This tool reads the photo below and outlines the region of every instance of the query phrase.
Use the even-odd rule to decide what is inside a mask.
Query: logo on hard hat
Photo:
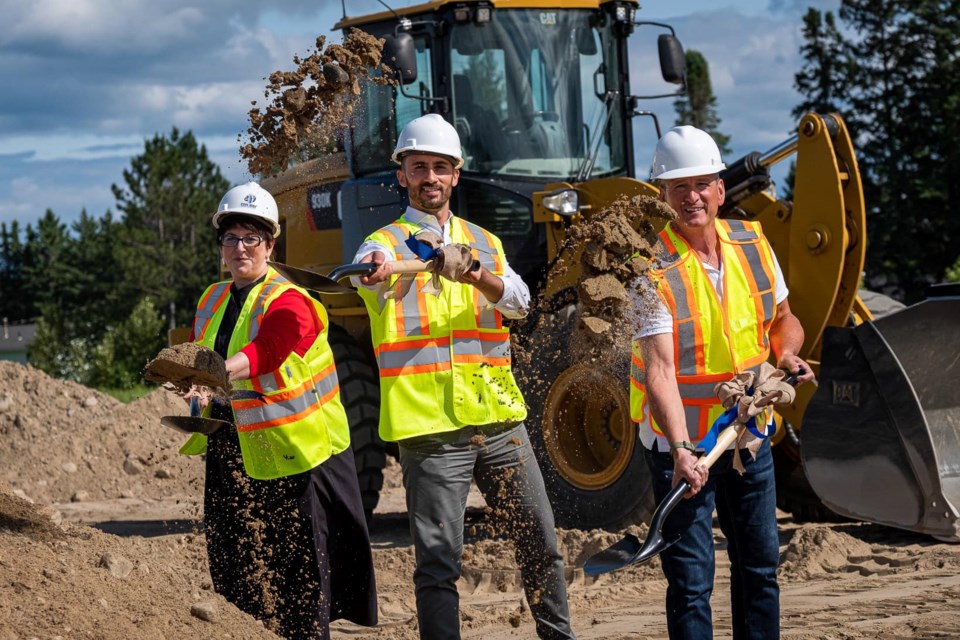
[[[256,207],[256,196],[252,194],[249,194],[243,198],[243,206]]]

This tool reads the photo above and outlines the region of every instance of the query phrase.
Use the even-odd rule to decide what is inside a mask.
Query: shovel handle
[[[363,262],[341,265],[333,269],[328,276],[331,280],[338,281],[343,278],[350,276],[368,276],[374,272],[379,266],[372,262]],[[415,259],[411,260],[402,260],[394,261],[387,263],[392,265],[394,274],[399,274],[418,273],[431,271],[433,267],[433,261],[423,261]]]
[[[419,273],[432,271],[434,264],[434,260],[425,261],[415,259],[411,260],[399,260],[391,262],[394,274],[402,274]]]

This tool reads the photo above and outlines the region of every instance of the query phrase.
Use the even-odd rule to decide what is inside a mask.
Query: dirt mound
[[[128,405],[76,383],[56,380],[31,367],[0,360],[0,435],[4,444],[0,448],[0,479],[9,483],[18,494],[36,501],[49,503],[126,498],[157,500],[181,496],[199,496],[202,492],[202,465],[196,460],[178,455],[177,450],[186,437],[160,425],[159,417],[163,415],[187,415],[186,405],[176,394],[160,389]]]
[[[11,495],[10,488],[0,484],[0,638],[95,638],[101,640],[151,639],[166,640],[171,637],[277,638],[261,625],[213,592],[207,572],[204,540],[194,535],[120,539],[87,527],[56,524],[56,513]]]
[[[791,580],[808,578],[814,576],[837,573],[855,569],[858,559],[869,557],[872,553],[870,545],[849,535],[823,526],[810,525],[801,528],[795,533],[786,549],[781,555],[780,575],[785,579]]]

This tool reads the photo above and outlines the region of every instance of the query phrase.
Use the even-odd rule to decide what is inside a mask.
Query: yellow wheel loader
[[[465,160],[452,211],[501,237],[511,264],[539,296],[544,322],[523,324],[540,328],[522,338],[534,354],[519,377],[530,409],[527,423],[560,527],[621,527],[648,518],[653,505],[636,427],[630,420],[626,370],[602,370],[572,359],[564,341],[576,323],[575,269],[556,276],[549,267],[577,250],[564,244],[569,227],[624,195],[657,194],[656,187],[637,178],[633,146],[634,120],[651,114],[638,108],[642,101],[664,95],[636,95],[630,86],[628,39],[656,33],[664,81],[683,84],[683,49],[667,25],[637,21],[639,3],[628,0],[438,0],[340,22],[337,29],[359,28],[384,40],[385,60],[394,67],[398,85],[363,85],[360,107],[344,140],[344,153],[303,163],[263,183],[277,198],[284,228],[278,260],[323,273],[349,261],[367,234],[397,218],[407,204],[389,157],[404,123],[427,112],[441,113],[460,133]],[[790,289],[790,304],[807,333],[803,356],[815,369],[820,384],[801,387],[796,403],[780,412],[775,448],[782,507],[802,518],[832,513],[957,540],[960,499],[960,416],[957,387],[958,297],[954,290],[876,321],[857,293],[865,258],[865,213],[859,172],[850,137],[840,116],[808,114],[799,123],[795,134],[769,151],[746,155],[723,172],[728,198],[721,215],[759,220],[776,251]],[[354,445],[367,511],[376,504],[387,446],[377,438],[376,372],[364,307],[357,295],[320,295],[339,329],[333,334],[345,399],[354,427]],[[769,167],[793,156],[797,158],[794,202],[780,201],[772,191]]]

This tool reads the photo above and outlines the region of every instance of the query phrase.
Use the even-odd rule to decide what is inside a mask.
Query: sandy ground
[[[0,640],[40,638],[270,638],[275,636],[213,592],[208,579],[203,535],[199,531],[201,462],[175,456],[179,436],[159,425],[159,415],[184,412],[179,400],[163,390],[127,406],[83,387],[53,380],[28,367],[0,362],[0,625]],[[960,638],[960,548],[922,536],[862,523],[798,525],[781,513],[782,637],[795,639],[924,638]],[[657,562],[592,580],[579,569],[586,557],[618,539],[619,535],[602,531],[561,531],[574,629],[580,639],[667,638],[662,605],[665,586]],[[486,535],[482,498],[474,493],[469,504],[464,574],[459,586],[462,599],[463,637],[490,640],[536,637],[523,597],[510,543]],[[414,563],[396,462],[386,469],[386,486],[372,524],[381,616],[381,625],[373,630],[335,622],[333,638],[417,638],[412,581]],[[716,530],[718,569],[714,601],[717,638],[730,637],[729,582],[724,539]]]

